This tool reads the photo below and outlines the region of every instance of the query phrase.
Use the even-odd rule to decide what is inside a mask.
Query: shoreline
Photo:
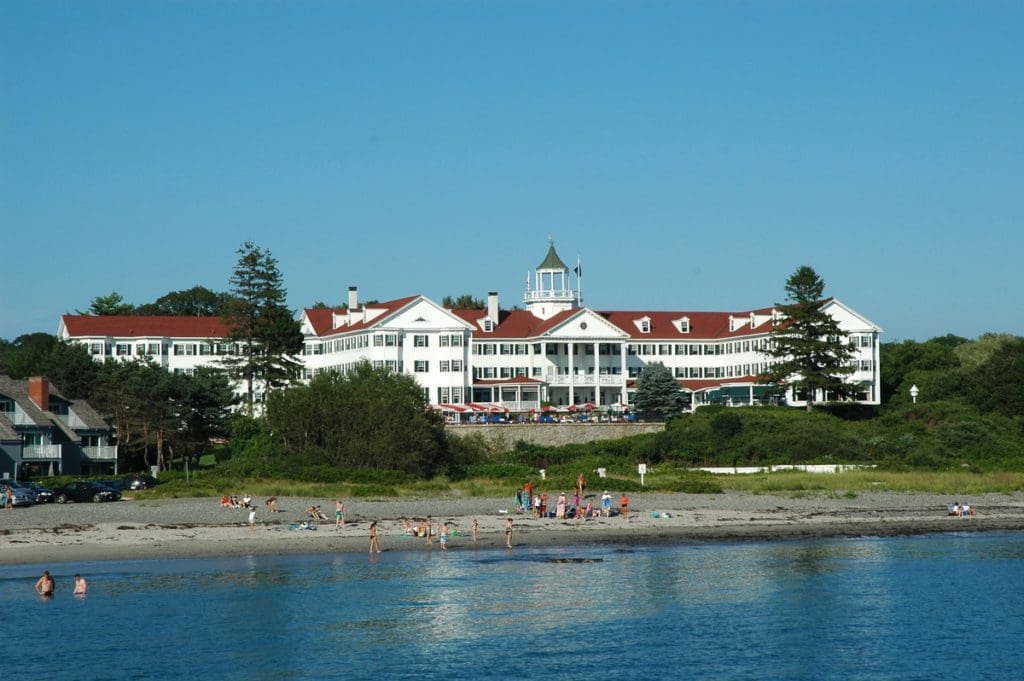
[[[979,512],[976,518],[947,517],[945,504],[953,502],[940,495],[912,493],[865,493],[853,498],[833,498],[825,495],[792,497],[731,492],[719,495],[639,494],[632,497],[629,520],[616,516],[586,520],[537,519],[517,512],[506,499],[401,499],[345,501],[349,523],[337,530],[333,521],[320,523],[316,531],[294,529],[306,507],[317,503],[329,516],[334,514],[331,500],[281,497],[281,513],[267,513],[260,498],[255,529],[246,526],[246,511],[219,508],[219,498],[137,499],[98,504],[46,505],[0,512],[0,565],[61,564],[92,561],[346,552],[367,552],[369,522],[377,519],[383,551],[440,550],[440,543],[402,534],[402,520],[432,516],[436,523],[448,521],[457,532],[449,541],[449,550],[504,548],[504,526],[508,516],[514,520],[513,547],[610,545],[636,546],[672,543],[733,542],[1024,530],[1024,493],[982,495],[966,498]],[[474,517],[479,523],[478,541],[473,544],[469,528]]]

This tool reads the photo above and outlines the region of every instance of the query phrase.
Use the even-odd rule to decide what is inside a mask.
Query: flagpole
[[[575,271],[577,275],[578,289],[578,305],[582,307],[582,302],[583,298],[582,293],[582,274],[580,258],[578,254],[577,259],[577,265]]]

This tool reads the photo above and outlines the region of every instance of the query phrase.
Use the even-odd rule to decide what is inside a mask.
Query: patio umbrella
[[[575,404],[573,404],[568,406],[568,411],[573,412],[577,411],[579,407]]]
[[[590,411],[588,410],[593,410],[596,408],[594,404],[589,402],[588,402],[584,404],[582,408],[585,410]]]

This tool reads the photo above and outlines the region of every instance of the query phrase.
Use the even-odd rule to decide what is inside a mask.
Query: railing
[[[596,377],[594,374],[577,374],[572,378],[575,380],[570,381],[571,376],[567,374],[548,374],[543,377],[546,382],[550,385],[559,386],[565,386],[570,384],[582,386],[588,386],[597,384],[609,386],[617,386],[623,384],[623,379],[622,375],[614,375],[602,374]]]
[[[117,460],[117,446],[87,446],[82,448],[82,452],[85,457],[94,460]]]
[[[525,301],[538,300],[561,299],[574,300],[576,295],[575,291],[571,289],[543,289],[539,290],[533,290],[525,292]]]
[[[26,445],[23,450],[22,459],[59,459],[61,456],[61,445],[55,444],[44,444],[42,445]]]
[[[539,406],[539,404],[535,399],[534,401],[505,401],[498,403],[502,406],[510,410],[510,412],[526,412],[532,409],[536,410]]]
[[[88,427],[78,416],[72,413],[66,414],[56,414],[57,418],[65,425],[72,429],[84,429]]]
[[[17,410],[12,412],[7,411],[1,412],[13,425],[35,425],[35,422],[22,411]]]

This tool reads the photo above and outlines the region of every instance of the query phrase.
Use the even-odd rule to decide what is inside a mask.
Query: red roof
[[[661,339],[680,340],[705,340],[747,336],[753,333],[768,333],[772,329],[770,318],[772,307],[743,312],[636,311],[594,311],[630,336],[631,340],[656,342]],[[474,326],[473,339],[499,339],[520,340],[538,337],[580,312],[581,307],[563,311],[546,320],[539,319],[530,312],[523,310],[501,311],[499,323],[489,332],[484,332],[478,322],[487,316],[487,310],[466,310],[454,309],[450,311]],[[684,317],[689,319],[689,333],[680,332],[674,323]],[[752,330],[748,321],[752,312],[766,319]],[[650,322],[650,332],[643,333],[636,322],[646,317]],[[744,322],[733,331],[729,330],[730,316]]]
[[[156,316],[120,316],[62,315],[62,324],[71,338],[98,337],[163,337],[186,338],[222,338],[228,336],[228,327],[220,317]]]
[[[346,308],[306,308],[304,312],[317,336],[321,336],[365,330],[421,296],[415,295],[384,302],[366,305],[367,310],[383,310],[383,313],[377,314],[368,322],[362,321],[349,325],[333,326],[333,314],[347,316],[348,312]],[[362,314],[361,310],[354,314]]]

